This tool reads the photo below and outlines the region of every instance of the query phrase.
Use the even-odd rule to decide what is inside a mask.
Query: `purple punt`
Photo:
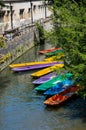
[[[45,64],[35,65],[23,67],[13,68],[12,70],[16,72],[24,71],[36,69],[44,68],[55,65],[56,64],[61,64],[63,62],[55,62],[53,63],[49,63]]]
[[[50,73],[37,79],[34,81],[33,80],[33,84],[40,84],[44,83],[57,76],[56,72],[51,72],[53,73]]]

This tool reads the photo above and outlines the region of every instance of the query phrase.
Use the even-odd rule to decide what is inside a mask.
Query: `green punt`
[[[61,53],[62,55],[63,51],[64,50],[56,50],[52,52],[48,52],[44,54],[47,56],[51,56]]]
[[[45,91],[50,88],[54,86],[56,85],[54,84],[58,84],[56,83],[61,82],[68,78],[70,78],[74,75],[71,73],[64,73],[66,74],[62,74],[44,83],[35,88],[35,90],[40,91]]]

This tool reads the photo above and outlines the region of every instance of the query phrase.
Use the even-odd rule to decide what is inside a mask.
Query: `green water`
[[[75,96],[60,106],[54,107],[48,107],[43,104],[43,103],[46,98],[42,93],[38,93],[34,90],[35,86],[31,83],[34,79],[29,75],[36,71],[30,71],[17,73],[13,73],[10,68],[6,68],[0,75],[0,130],[85,130],[86,128],[86,112],[85,114],[86,106],[86,101],[81,98],[82,97],[76,96]],[[40,61],[45,57],[43,56],[39,56],[38,54],[38,50],[46,48],[48,48],[48,44],[45,48],[45,46],[37,47],[33,48],[26,53],[21,57],[15,61],[16,63],[26,61]]]

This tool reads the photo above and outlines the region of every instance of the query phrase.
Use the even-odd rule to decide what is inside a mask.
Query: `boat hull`
[[[33,77],[40,77],[44,75],[54,71],[54,70],[58,68],[61,68],[65,65],[63,64],[56,64],[56,65],[49,67],[39,71],[32,74],[30,75]]]
[[[48,58],[45,58],[44,61],[54,61],[58,59],[58,60],[62,58],[63,56],[64,58],[64,54],[59,55],[53,56],[52,56]]]
[[[34,81],[33,80],[33,84],[42,84],[57,76],[56,72],[51,72],[53,73],[50,73],[39,78]]]
[[[64,91],[60,94],[57,94],[51,97],[44,101],[44,104],[47,105],[52,105],[50,106],[58,105],[65,101],[71,97],[78,91],[80,90],[80,87],[78,86],[73,86],[69,88]]]
[[[63,55],[61,54],[63,54],[63,50],[56,50],[52,52],[49,52],[45,53],[45,56],[53,56],[59,54]]]
[[[44,95],[50,96],[61,93],[62,92],[68,88],[74,85],[74,81],[71,80],[71,79],[67,79],[62,82],[57,83],[57,84],[46,91],[45,90]]]
[[[25,71],[37,69],[44,68],[55,65],[56,64],[60,64],[60,62],[53,62],[55,63],[50,63],[46,64],[36,65],[24,67],[13,68],[12,70],[15,72]]]
[[[21,63],[10,64],[9,66],[10,68],[23,67],[35,65],[39,65],[43,64],[54,63],[58,61],[40,61],[38,62],[33,62]]]
[[[39,54],[43,54],[49,52],[51,52],[57,50],[61,50],[63,48],[60,47],[58,48],[53,48],[45,50],[43,50],[39,51]]]
[[[62,74],[58,76],[57,76],[54,78],[40,85],[35,88],[36,91],[45,91],[50,88],[54,86],[58,83],[61,82],[67,78],[70,78],[74,75],[70,73],[64,73],[66,74]]]

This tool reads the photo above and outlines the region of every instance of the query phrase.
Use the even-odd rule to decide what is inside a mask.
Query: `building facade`
[[[47,2],[48,1],[40,0],[25,0],[27,1],[21,0],[3,0],[5,4],[6,5],[8,6],[1,9],[0,10],[0,28],[2,31],[11,29],[21,26],[32,23],[38,20],[39,19],[45,18],[50,16],[51,15],[51,11],[49,10],[49,6]]]

